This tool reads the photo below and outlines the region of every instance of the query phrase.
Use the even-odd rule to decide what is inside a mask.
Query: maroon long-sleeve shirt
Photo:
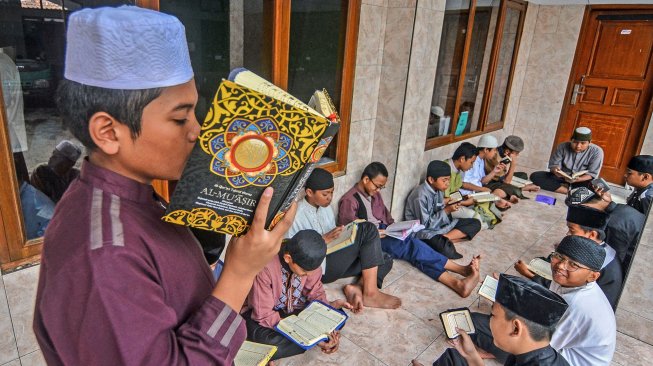
[[[85,161],[79,179],[73,182],[57,206],[52,220],[45,234],[33,327],[46,362],[54,365],[230,365],[246,336],[245,324],[241,316],[211,294],[214,280],[198,243],[186,228],[166,223],[159,219],[165,210],[155,197],[151,186],[142,184]]]

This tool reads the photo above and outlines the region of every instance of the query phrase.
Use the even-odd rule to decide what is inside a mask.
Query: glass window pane
[[[244,17],[244,27],[242,32],[243,44],[242,60],[239,64],[268,80],[272,80],[272,45],[273,23],[272,10],[273,0],[240,0],[244,5],[243,9]]]
[[[447,135],[451,133],[452,123],[452,117],[454,113],[456,104],[456,98],[462,63],[469,16],[470,0],[447,0],[438,59],[429,125],[427,132],[427,138]]]
[[[485,82],[491,54],[496,20],[499,12],[499,0],[478,0],[474,18],[474,22],[467,63],[462,95],[460,103],[458,122],[456,126],[455,135],[461,135],[465,133],[476,131],[478,129],[485,86]]]
[[[488,116],[488,124],[503,122],[504,104],[508,90],[511,72],[513,65],[513,57],[517,44],[518,33],[520,24],[520,11],[516,9],[508,7],[506,13],[501,45],[499,52],[497,65],[494,82],[494,87],[492,91]]]
[[[27,238],[32,239],[42,236],[52,215],[53,208],[77,174],[82,160],[77,156],[85,156],[84,148],[64,127],[55,107],[54,94],[59,82],[63,77],[65,44],[65,19],[72,11],[87,7],[110,5],[133,4],[133,1],[110,1],[10,0],[0,2],[0,78],[2,82],[3,99],[20,192],[21,203]],[[71,142],[59,145],[64,140]]]
[[[345,42],[348,1],[336,0],[308,0],[304,1],[292,1],[291,6],[290,41],[288,76],[288,91],[301,100],[307,102],[316,89],[326,88],[336,106],[340,106],[340,99]],[[324,158],[335,159],[336,144],[332,143],[324,154]]]
[[[231,57],[230,50],[230,5],[229,1],[193,0],[161,0],[160,5],[160,11],[174,15],[184,24],[193,69],[199,97],[196,112],[199,121],[203,121],[209,106],[222,79],[227,77],[231,68],[230,61]],[[242,10],[241,13],[241,28],[242,26]]]

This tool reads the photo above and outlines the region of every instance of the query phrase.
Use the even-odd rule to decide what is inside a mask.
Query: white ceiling
[[[610,4],[653,4],[653,0],[638,0],[640,1],[632,0],[528,0],[529,2],[542,5],[556,5],[579,4],[583,5]]]

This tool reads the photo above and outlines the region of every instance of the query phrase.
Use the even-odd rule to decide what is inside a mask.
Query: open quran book
[[[396,238],[400,240],[404,240],[411,234],[418,231],[424,229],[424,225],[421,225],[419,220],[411,220],[407,221],[396,222],[388,226],[385,230],[385,235]]]
[[[449,200],[447,203],[447,205],[452,205],[456,203],[461,202],[463,199],[463,195],[459,192],[461,191],[454,191],[456,192],[452,192],[449,196]]]
[[[533,182],[529,180],[518,178],[520,177],[515,177],[513,176],[510,183],[513,186],[517,188],[522,188],[529,184],[533,184]]]
[[[202,125],[199,136],[174,192],[163,220],[173,223],[238,236],[246,232],[251,224],[257,203],[267,186],[275,188],[266,219],[266,228],[272,228],[281,218],[293,201],[339,129],[339,125],[314,109],[268,81],[245,69],[234,69],[228,79],[221,82]]]
[[[570,175],[561,170],[558,170],[558,173],[564,177],[572,181],[576,180],[576,179],[585,174],[588,173],[588,170],[578,171],[580,172],[574,172]]]
[[[249,341],[245,341],[236,355],[234,362],[234,366],[266,366],[277,350],[276,346],[257,343]]]
[[[316,90],[313,95],[309,100],[308,105],[316,110],[321,114],[326,117],[331,121],[336,123],[340,123],[340,118],[332,100],[329,95],[326,89],[321,90]]]
[[[487,192],[478,192],[476,193],[472,193],[467,196],[474,199],[473,200],[477,203],[490,202],[494,202],[499,200],[500,198],[497,196],[491,193]]]
[[[320,342],[328,340],[328,335],[335,330],[341,329],[344,325],[348,317],[345,313],[319,301],[313,301],[302,311],[297,315],[292,315],[285,318],[280,321],[275,328],[280,333],[304,349],[308,349]]]
[[[493,302],[495,301],[498,284],[498,280],[493,277],[487,274],[479,290],[479,295],[484,297],[489,300]]]
[[[475,333],[475,328],[471,318],[471,315],[468,308],[459,308],[457,309],[450,309],[439,314],[441,320],[446,334],[449,339],[453,339],[459,336],[459,334],[455,328],[463,329],[466,333],[471,334]]]
[[[343,230],[339,236],[331,241],[327,243],[327,255],[335,252],[345,248],[351,245],[355,242],[358,227],[358,223],[365,220],[356,220],[344,226]]]
[[[529,262],[527,266],[530,271],[548,280],[552,280],[552,276],[551,263],[544,260],[540,258],[534,258]]]

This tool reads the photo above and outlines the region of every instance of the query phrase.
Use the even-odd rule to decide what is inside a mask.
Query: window
[[[7,173],[0,190],[0,261],[3,270],[19,265],[40,253],[43,233],[51,217],[55,205],[67,187],[68,183],[77,176],[84,150],[81,144],[65,129],[54,104],[53,95],[59,82],[63,77],[65,34],[65,21],[70,13],[81,8],[135,3],[129,0],[69,1],[24,0],[20,1],[0,1],[0,74],[2,97],[0,101],[0,170]]]
[[[426,150],[502,128],[505,118],[506,106],[509,99],[510,87],[527,3],[520,0],[447,0],[443,26],[426,142]]]
[[[33,204],[35,193],[28,204],[25,186],[36,167],[47,164],[56,146],[64,139],[81,148],[81,156],[85,155],[80,143],[65,129],[54,105],[53,93],[63,76],[65,41],[65,20],[70,13],[81,8],[109,5],[134,4],[176,15],[185,25],[199,96],[197,113],[201,120],[206,113],[219,83],[233,68],[244,66],[307,101],[314,88],[326,88],[339,108],[342,124],[338,136],[324,156],[323,166],[333,172],[344,171],[346,160],[360,0],[308,0],[304,1],[276,0],[137,0],[51,1],[29,0],[4,2],[0,0],[0,77],[4,96],[0,101],[0,169],[15,177],[0,188],[0,263],[5,270],[25,262],[38,260],[42,242],[42,230],[38,230],[43,216],[51,215],[56,199],[48,204]],[[155,188],[165,197],[168,193],[168,182],[154,182]]]

